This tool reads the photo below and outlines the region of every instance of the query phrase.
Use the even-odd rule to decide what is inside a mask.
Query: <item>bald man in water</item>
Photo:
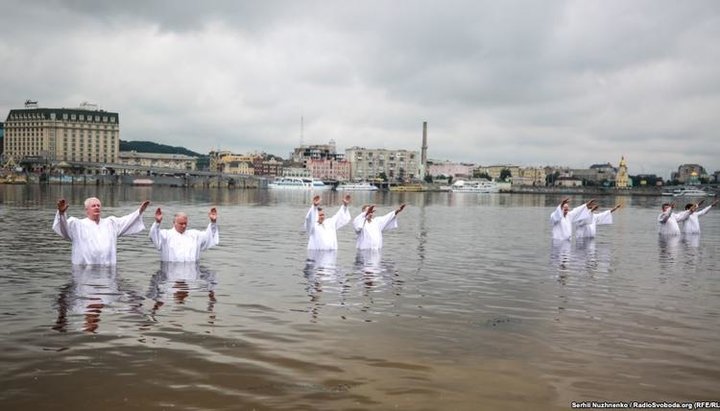
[[[188,230],[188,218],[186,214],[181,212],[176,213],[173,220],[173,228],[169,229],[160,229],[160,225],[162,221],[163,215],[161,208],[157,208],[155,215],[155,221],[151,227],[149,236],[156,248],[160,251],[162,262],[189,262],[198,261],[200,257],[200,252],[219,244],[219,234],[216,222],[217,220],[217,210],[213,206],[208,214],[210,222],[205,230],[201,231],[193,229]]]

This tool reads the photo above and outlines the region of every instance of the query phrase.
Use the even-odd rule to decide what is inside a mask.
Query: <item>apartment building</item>
[[[197,157],[178,154],[147,153],[131,151],[119,152],[117,163],[123,165],[136,166],[160,169],[175,170],[185,172],[196,170]]]
[[[17,163],[27,158],[41,159],[50,164],[61,162],[115,163],[118,159],[120,134],[119,117],[118,113],[99,110],[96,105],[84,103],[78,108],[39,108],[37,102],[27,101],[24,109],[14,109],[10,111],[4,124],[4,155],[6,159]]]
[[[377,149],[368,149],[355,146],[345,150],[345,158],[349,161],[351,170],[351,180],[359,180],[374,179],[383,174],[387,177],[389,181],[406,181],[415,180],[420,177],[420,156],[418,151]]]

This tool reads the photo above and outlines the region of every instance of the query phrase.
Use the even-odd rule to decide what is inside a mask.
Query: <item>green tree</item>
[[[511,171],[509,169],[505,168],[503,168],[500,173],[499,180],[502,181],[506,181],[507,179],[512,177]]]

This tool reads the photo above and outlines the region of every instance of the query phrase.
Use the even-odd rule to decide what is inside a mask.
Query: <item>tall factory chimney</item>
[[[427,147],[428,149],[427,140],[427,121],[423,121],[423,134],[421,152],[421,163],[422,169],[421,178],[424,179],[427,173]]]

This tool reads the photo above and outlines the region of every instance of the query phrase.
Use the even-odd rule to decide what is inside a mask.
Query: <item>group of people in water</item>
[[[68,204],[65,199],[59,199],[52,229],[63,238],[72,242],[72,265],[115,265],[117,260],[116,249],[117,237],[139,233],[146,228],[141,217],[150,202],[145,200],[136,211],[122,217],[113,216],[101,218],[101,201],[95,197],[89,197],[84,202],[86,218],[76,218],[67,216]],[[155,219],[150,229],[150,239],[158,251],[162,262],[194,262],[199,260],[201,252],[219,244],[219,231],[217,225],[217,209],[212,207],[208,214],[210,222],[205,230],[188,229],[188,216],[181,212],[175,214],[172,229],[160,229],[163,218],[162,208],[156,208]],[[317,195],[312,198],[312,204],[305,217],[305,229],[309,236],[307,250],[336,250],[338,246],[337,230],[350,222],[351,218],[348,207],[351,201],[351,195],[344,195],[340,209],[331,217],[326,218],[325,211],[321,206],[321,197]],[[362,206],[361,213],[352,220],[354,230],[357,236],[356,244],[357,250],[377,250],[382,248],[384,231],[397,228],[397,216],[406,206],[402,203],[398,208],[382,216],[375,217],[376,207],[372,203]]]
[[[550,216],[550,220],[552,227],[552,238],[559,241],[570,240],[572,236],[572,231],[575,227],[575,238],[580,239],[594,238],[596,234],[596,226],[612,224],[613,220],[612,214],[623,205],[619,203],[612,208],[601,212],[597,211],[599,207],[593,199],[570,210],[569,198],[565,198]],[[714,200],[711,204],[701,209],[704,199],[697,203],[688,203],[683,211],[674,213],[675,203],[663,203],[662,211],[658,217],[658,233],[662,236],[677,236],[683,233],[687,235],[695,235],[700,234],[700,228],[699,217],[707,213],[713,206],[717,205],[718,200]],[[682,231],[679,223],[683,223]]]
[[[84,202],[86,217],[81,219],[67,216],[68,205],[65,199],[58,200],[56,215],[53,224],[53,230],[63,238],[72,242],[72,255],[71,260],[73,265],[87,265],[114,266],[117,260],[116,245],[118,237],[138,233],[146,229],[141,216],[151,202],[145,200],[136,211],[122,217],[113,216],[101,218],[101,201],[95,197],[89,197]],[[217,209],[212,207],[208,215],[210,222],[204,231],[187,229],[188,221],[187,214],[180,212],[175,214],[172,229],[159,229],[163,216],[161,208],[156,208],[155,220],[150,230],[150,240],[159,251],[163,262],[190,262],[199,260],[200,252],[219,244],[219,234],[217,226]]]

